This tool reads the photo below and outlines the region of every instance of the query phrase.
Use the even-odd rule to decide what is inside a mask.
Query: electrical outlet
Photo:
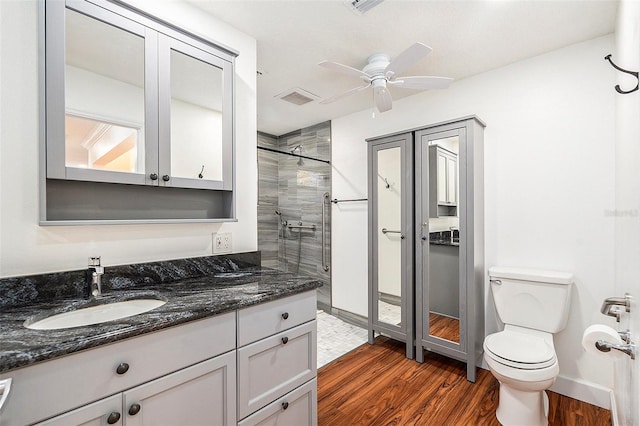
[[[232,233],[218,233],[213,235],[213,254],[232,253]]]

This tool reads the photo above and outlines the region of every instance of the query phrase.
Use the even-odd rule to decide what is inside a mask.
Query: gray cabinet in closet
[[[370,254],[369,301],[370,305],[369,334],[371,343],[376,332],[407,342],[407,356],[412,357],[414,349],[417,362],[424,362],[424,349],[467,362],[467,380],[475,381],[477,362],[482,352],[483,321],[484,222],[483,209],[483,135],[484,123],[475,117],[467,117],[393,135],[369,140],[369,200]],[[387,162],[399,168],[395,175],[393,167],[385,169],[380,159],[393,141],[404,153],[404,162]],[[394,219],[400,219],[400,244],[395,247],[381,237],[389,235],[382,232],[388,222],[395,226]],[[395,306],[400,307],[401,322],[391,329],[383,314]],[[403,278],[400,298],[389,298],[383,289],[390,288],[396,276]],[[396,205],[392,201],[381,202],[390,189],[404,209],[398,214]],[[401,181],[392,186],[385,173]]]

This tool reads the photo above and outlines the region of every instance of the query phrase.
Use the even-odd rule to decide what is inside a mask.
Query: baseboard
[[[570,379],[562,376],[558,376],[555,383],[550,389],[555,392],[575,399],[579,400],[607,409],[612,409],[611,389],[597,384],[576,379]]]
[[[618,417],[618,412],[616,400],[615,395],[613,390],[611,390],[610,393],[611,418],[611,422],[613,426],[619,426]]]
[[[351,312],[332,307],[331,310],[331,315],[332,315],[350,324],[366,329],[368,329],[368,318]]]

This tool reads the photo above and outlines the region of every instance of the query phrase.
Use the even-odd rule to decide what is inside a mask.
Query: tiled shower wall
[[[322,267],[322,210],[323,194],[330,191],[331,168],[327,163],[262,150],[258,150],[258,248],[262,253],[262,261],[264,266],[315,277],[323,281],[324,285],[318,291],[318,306],[327,311],[330,307],[330,272],[325,272]],[[294,153],[322,160],[330,160],[330,138],[331,134],[330,121],[277,137],[258,133],[258,146],[268,147],[284,152],[291,152],[298,144],[303,149]],[[290,225],[315,225],[316,229],[291,229],[287,226],[283,226],[275,210],[282,212],[282,219]],[[326,242],[330,243],[330,206],[326,204]],[[326,247],[327,263],[330,258],[330,248]]]

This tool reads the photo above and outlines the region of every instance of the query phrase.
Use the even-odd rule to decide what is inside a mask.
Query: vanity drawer
[[[189,323],[117,342],[5,373],[0,377],[13,377],[11,393],[0,417],[0,425],[10,425],[29,424],[98,400],[183,368],[235,349],[235,312],[225,314]],[[128,364],[128,370],[121,375],[116,372],[121,363]]]
[[[264,426],[269,425],[292,426],[317,426],[317,384],[316,379],[313,379],[270,404],[238,423],[238,426]]]
[[[316,376],[316,322],[315,320],[238,349],[238,418],[243,418],[277,399]]]
[[[316,291],[309,291],[300,294],[243,309],[238,312],[238,347],[243,346],[293,327],[315,319],[316,315]]]

